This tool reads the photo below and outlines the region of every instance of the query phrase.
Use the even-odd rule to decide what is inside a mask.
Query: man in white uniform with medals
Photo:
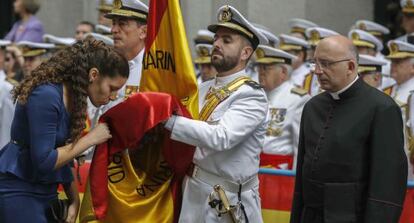
[[[112,23],[113,23],[111,31],[113,35],[115,49],[119,50],[127,59],[129,64],[130,72],[129,78],[123,88],[118,91],[117,100],[109,103],[103,110],[105,111],[124,100],[128,96],[139,91],[139,87],[142,73],[142,63],[145,50],[145,42],[147,34],[147,25],[148,7],[143,3],[138,0],[115,0],[113,4],[113,8],[110,13],[106,14],[105,17],[112,19]]]
[[[270,121],[267,127],[263,153],[261,155],[261,166],[280,169],[294,169],[296,162],[297,149],[299,137],[300,120],[304,104],[310,99],[306,90],[296,87],[290,78],[293,62],[297,57],[284,51],[261,45],[256,49],[256,59],[259,75],[259,80],[267,94],[269,102],[269,111]]]
[[[193,120],[173,115],[167,121],[165,127],[171,131],[171,138],[197,147],[193,160],[194,166],[184,181],[183,200],[179,222],[184,223],[207,222],[250,222],[258,223],[262,222],[260,200],[258,190],[259,155],[262,150],[267,123],[268,103],[264,90],[247,76],[245,69],[248,61],[259,44],[267,44],[267,39],[252,26],[234,7],[226,5],[221,7],[218,11],[218,23],[208,26],[209,30],[215,33],[211,60],[218,73],[215,79],[203,83],[200,87],[200,120]],[[219,214],[218,210],[225,213]],[[228,207],[228,212],[224,209]]]
[[[391,60],[391,76],[396,80],[396,84],[384,89],[383,92],[391,96],[401,108],[403,118],[405,138],[405,150],[408,157],[409,152],[409,143],[411,139],[408,129],[409,116],[408,107],[408,103],[410,92],[414,90],[414,45],[409,43],[396,40],[388,41],[388,45],[390,53],[387,57]],[[408,169],[408,180],[414,180],[413,166],[409,162]]]

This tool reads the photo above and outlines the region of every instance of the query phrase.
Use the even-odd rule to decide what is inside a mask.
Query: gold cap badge
[[[394,42],[390,44],[390,54],[394,54],[398,52],[399,50],[398,44],[397,44]]]
[[[257,58],[261,58],[265,57],[265,55],[264,50],[259,48],[259,49],[256,50],[256,54]]]
[[[358,27],[359,29],[363,30],[367,30],[367,28],[365,24],[366,23],[360,23]]]
[[[316,30],[312,30],[310,34],[310,39],[312,42],[316,42],[320,40],[320,35],[318,31]]]
[[[208,56],[209,56],[209,49],[206,47],[200,47],[199,52],[199,56],[203,57]]]
[[[115,0],[113,4],[114,9],[120,9],[122,6],[122,1],[120,0]]]
[[[355,32],[353,32],[352,35],[352,40],[359,40],[360,38],[359,34]]]
[[[231,20],[232,18],[232,14],[229,7],[227,6],[226,6],[219,15],[219,22],[227,22]]]

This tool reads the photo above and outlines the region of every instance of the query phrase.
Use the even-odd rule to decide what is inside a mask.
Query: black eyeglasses
[[[335,61],[323,60],[313,60],[309,61],[310,66],[315,70],[317,65],[321,70],[329,69],[328,68],[334,64],[347,61],[348,61],[352,60],[348,58],[349,59],[343,59]]]

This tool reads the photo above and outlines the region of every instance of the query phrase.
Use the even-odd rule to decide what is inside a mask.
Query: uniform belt
[[[193,165],[188,174],[191,177],[196,178],[212,186],[213,187],[216,185],[221,185],[225,190],[230,192],[237,193],[247,191],[252,189],[257,186],[258,186],[259,183],[258,176],[256,175],[247,180],[243,183],[240,184],[226,179],[206,171],[202,169],[196,165]]]

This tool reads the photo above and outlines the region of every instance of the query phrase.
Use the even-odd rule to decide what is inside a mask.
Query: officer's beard
[[[212,65],[213,65],[218,73],[220,73],[228,71],[236,67],[240,59],[240,55],[234,56],[224,56],[223,54],[217,53],[216,53],[213,51],[211,58]],[[214,54],[218,54],[222,56],[220,57]]]

